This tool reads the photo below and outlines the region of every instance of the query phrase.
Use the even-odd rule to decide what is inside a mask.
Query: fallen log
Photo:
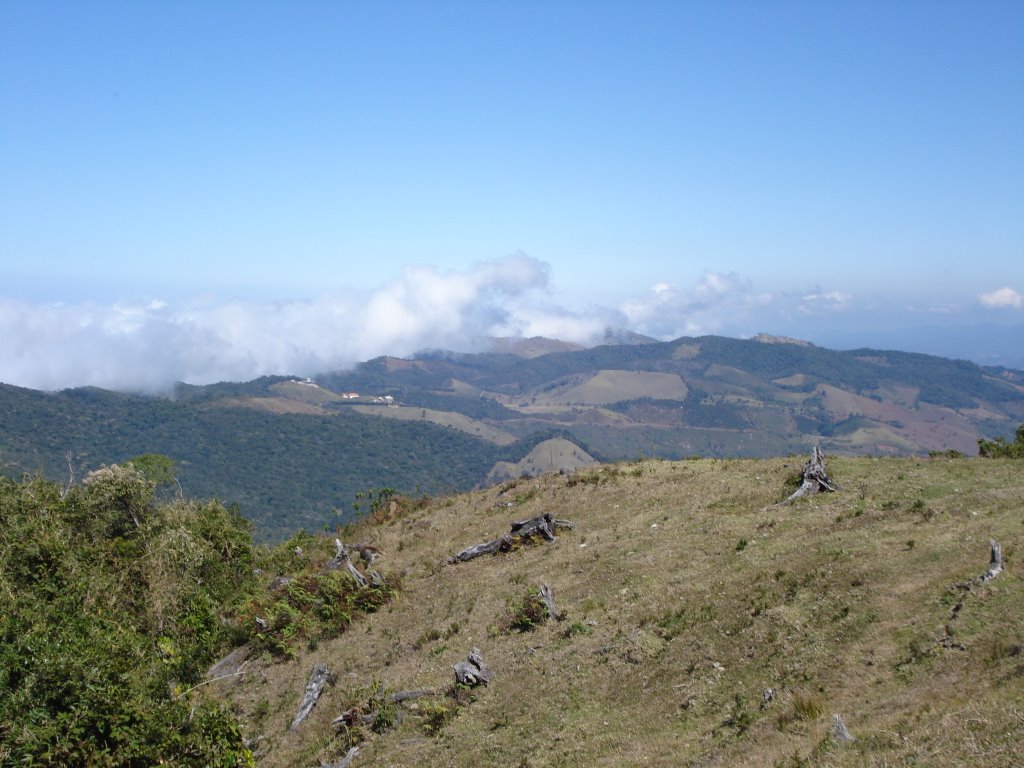
[[[497,539],[472,546],[465,549],[449,558],[449,564],[466,562],[482,555],[510,551],[518,545],[535,537],[540,537],[547,541],[556,541],[555,531],[560,529],[571,530],[576,526],[573,522],[556,518],[550,513],[546,513],[531,519],[510,523],[510,531]]]
[[[390,702],[398,704],[406,701],[439,695],[433,690],[426,689],[422,690],[414,690],[400,691],[393,693],[388,697]]]
[[[326,665],[318,664],[313,669],[297,712],[288,731],[293,731],[309,716],[319,699],[325,685],[333,679]]]
[[[839,489],[828,476],[820,446],[816,445],[813,450],[811,457],[805,464],[801,473],[801,486],[780,504],[787,504],[799,498],[823,492],[834,492]]]
[[[435,690],[408,690],[395,692],[384,698],[379,698],[374,703],[376,708],[365,711],[360,706],[352,707],[341,714],[332,721],[332,726],[339,728],[343,726],[350,727],[358,725],[371,725],[377,721],[380,711],[380,706],[388,702],[401,707],[405,702],[438,695]]]
[[[494,677],[493,671],[486,667],[479,649],[474,647],[466,660],[453,666],[456,685],[462,685],[470,687],[481,685],[487,685]]]

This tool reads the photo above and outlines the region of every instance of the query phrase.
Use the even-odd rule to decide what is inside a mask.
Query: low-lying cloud
[[[408,355],[425,348],[474,349],[486,337],[547,335],[587,343],[598,338],[612,317],[596,312],[583,316],[561,308],[546,306],[542,300],[550,279],[548,264],[521,254],[516,254],[459,272],[444,272],[432,267],[409,267],[396,279],[368,295],[337,294],[304,301],[290,301],[267,304],[199,302],[176,307],[162,301],[123,302],[107,305],[86,302],[42,304],[0,297],[0,381],[45,390],[87,385],[124,390],[160,391],[178,380],[201,384],[225,380],[246,380],[265,374],[309,374],[346,367],[381,354]]]
[[[693,286],[683,287],[668,283],[660,283],[653,286],[646,295],[626,301],[621,308],[629,329],[660,339],[675,338],[686,335],[702,335],[736,328],[739,321],[756,311],[773,304],[772,294],[755,291],[749,281],[734,273],[722,274],[706,270]]]
[[[262,303],[199,301],[176,306],[160,300],[114,303],[36,303],[0,297],[0,382],[47,390],[89,385],[121,390],[162,391],[177,381],[201,384],[219,381],[241,381],[268,374],[308,375],[345,368],[383,354],[407,356],[424,349],[480,350],[488,337],[550,337],[586,344],[599,342],[610,328],[631,330],[660,339],[714,333],[740,336],[771,329],[772,316],[777,320],[797,306],[801,312],[846,310],[851,297],[818,289],[784,297],[754,290],[749,281],[734,273],[705,272],[695,284],[683,287],[665,282],[615,308],[597,307],[575,310],[551,304],[549,265],[522,253],[480,263],[465,271],[444,271],[428,266],[408,267],[393,281],[368,294],[334,294],[309,300]]]

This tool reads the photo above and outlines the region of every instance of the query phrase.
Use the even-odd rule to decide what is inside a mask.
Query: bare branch
[[[308,683],[296,714],[289,729],[293,731],[309,716],[319,699],[325,685],[333,679],[326,665],[318,664],[313,669]]]

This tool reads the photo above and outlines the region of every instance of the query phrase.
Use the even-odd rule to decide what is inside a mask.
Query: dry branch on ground
[[[540,516],[527,520],[511,523],[509,532],[497,539],[468,547],[450,558],[449,563],[467,562],[482,555],[511,551],[517,545],[536,537],[540,537],[547,541],[556,541],[555,531],[560,529],[571,530],[575,528],[575,524],[570,521],[556,518],[550,513],[546,513]]]

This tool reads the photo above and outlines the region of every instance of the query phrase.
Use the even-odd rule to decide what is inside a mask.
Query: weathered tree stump
[[[321,768],[350,768],[353,760],[359,752],[359,746],[352,746],[339,762],[332,763],[321,763]]]
[[[292,722],[289,730],[293,731],[309,716],[319,699],[325,685],[333,679],[326,665],[318,664],[313,669],[297,712]]]
[[[805,464],[801,473],[802,484],[797,490],[781,503],[788,504],[799,498],[823,492],[835,492],[838,488],[828,476],[820,446],[815,445],[811,457]]]
[[[994,578],[1004,570],[1004,564],[1000,544],[994,540],[989,540],[991,552],[989,569],[981,577],[982,582],[988,581]]]
[[[472,687],[480,685],[486,685],[493,679],[494,674],[484,663],[479,648],[473,648],[466,662],[460,662],[453,666],[456,684]]]
[[[967,593],[971,592],[976,584],[984,583],[993,579],[1004,571],[1004,563],[1002,555],[1001,546],[997,541],[990,539],[990,561],[988,570],[982,574],[955,585],[955,587]],[[953,613],[954,618],[961,608],[966,595],[954,606]]]
[[[564,617],[564,614],[558,612],[555,606],[552,590],[546,583],[542,583],[539,588],[539,597],[543,602],[547,609],[549,616],[557,621],[561,621]]]
[[[360,586],[366,587],[369,583],[364,575],[358,571],[352,562],[350,554],[345,545],[337,538],[335,538],[336,553],[334,557],[326,563],[325,568],[329,570],[339,570],[343,568],[348,571]]]
[[[550,513],[546,513],[531,519],[510,523],[510,532],[497,539],[468,547],[450,558],[448,562],[453,564],[468,561],[485,554],[494,554],[500,551],[505,552],[512,550],[516,545],[538,536],[547,541],[556,541],[555,531],[559,529],[571,530],[576,526],[573,522],[556,518]]]
[[[835,713],[833,716],[833,724],[832,737],[839,741],[854,741],[855,737],[850,733],[839,714]]]

